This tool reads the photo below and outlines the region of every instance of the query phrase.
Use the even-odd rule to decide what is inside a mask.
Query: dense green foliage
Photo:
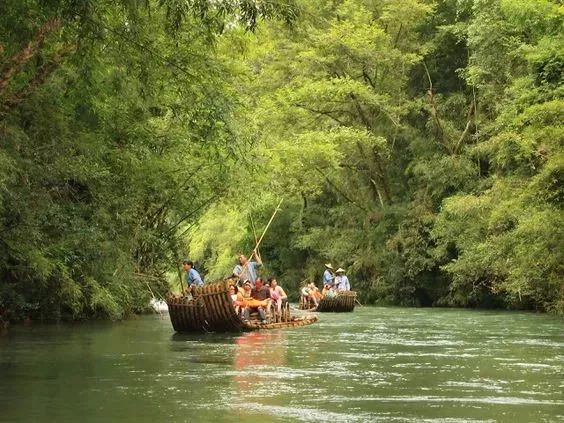
[[[233,34],[224,43],[231,48],[226,55],[237,65],[240,96],[245,99],[245,132],[254,143],[251,171],[254,181],[241,190],[242,202],[226,202],[207,213],[190,241],[193,254],[204,261],[213,277],[229,272],[238,248],[249,251],[253,244],[248,214],[265,223],[278,198],[286,198],[284,211],[262,246],[268,273],[277,274],[287,288],[295,292],[301,279],[320,280],[323,262],[329,261],[348,270],[350,279],[366,301],[410,305],[443,305],[520,308],[564,312],[562,207],[563,187],[563,7],[556,2],[507,0],[304,1],[302,19],[290,30],[275,22],[260,26],[256,36]]]
[[[216,2],[214,8],[204,1],[84,1],[29,1],[9,0],[0,5],[0,163],[0,318],[15,319],[24,316],[47,319],[97,317],[117,318],[145,307],[153,293],[165,293],[168,287],[166,275],[182,258],[182,234],[208,205],[222,195],[236,156],[233,151],[237,146],[231,126],[235,96],[229,91],[229,73],[214,53],[215,40],[227,21],[254,28],[258,16],[281,16],[293,19],[293,9],[275,8],[259,10],[254,2]]]
[[[346,268],[350,279],[365,301],[410,305],[494,306],[564,312],[563,260],[563,131],[564,11],[559,2],[547,0],[303,0],[295,7],[291,1],[120,0],[65,1],[7,0],[0,5],[0,312],[5,318],[118,317],[143,309],[151,295],[168,290],[167,277],[189,253],[209,281],[231,273],[237,254],[249,251],[280,198],[284,198],[283,206],[261,246],[266,276],[276,274],[290,292],[305,278],[319,280],[325,260]]]

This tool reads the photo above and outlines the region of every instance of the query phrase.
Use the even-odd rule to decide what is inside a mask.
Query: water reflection
[[[268,375],[280,367],[287,363],[285,335],[284,331],[256,331],[243,334],[235,340],[236,346],[235,353],[234,368],[236,371],[234,378],[238,394],[243,398],[252,397],[262,383],[268,383]]]

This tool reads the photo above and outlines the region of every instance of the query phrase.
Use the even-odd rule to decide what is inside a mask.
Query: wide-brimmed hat
[[[336,274],[337,273],[343,272],[344,274],[345,270],[341,268],[339,268],[336,270]]]
[[[326,263],[325,266],[326,267],[332,270],[333,270],[333,268],[331,264],[330,263]]]

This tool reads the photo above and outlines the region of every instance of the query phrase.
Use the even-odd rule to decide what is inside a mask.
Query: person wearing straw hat
[[[350,283],[347,276],[345,274],[345,270],[341,268],[336,269],[335,286],[337,291],[350,291]]]
[[[323,286],[329,285],[331,287],[335,286],[334,285],[334,279],[333,268],[331,264],[326,262],[325,266],[325,270],[323,274]]]
[[[245,255],[240,255],[238,259],[239,263],[233,270],[233,275],[239,279],[241,283],[246,280],[250,281],[253,287],[254,287],[257,277],[257,269],[262,265],[262,261],[256,249],[253,252],[253,256],[255,256],[257,260],[255,261],[249,261]]]

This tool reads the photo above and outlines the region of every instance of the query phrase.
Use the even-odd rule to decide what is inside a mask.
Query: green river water
[[[435,309],[415,309],[362,307],[348,314],[321,314],[319,323],[304,328],[236,334],[183,335],[174,333],[168,317],[146,316],[119,323],[97,323],[66,325],[39,325],[12,328],[8,335],[0,338],[0,422],[293,422],[564,422],[564,322],[558,318],[538,314]]]

